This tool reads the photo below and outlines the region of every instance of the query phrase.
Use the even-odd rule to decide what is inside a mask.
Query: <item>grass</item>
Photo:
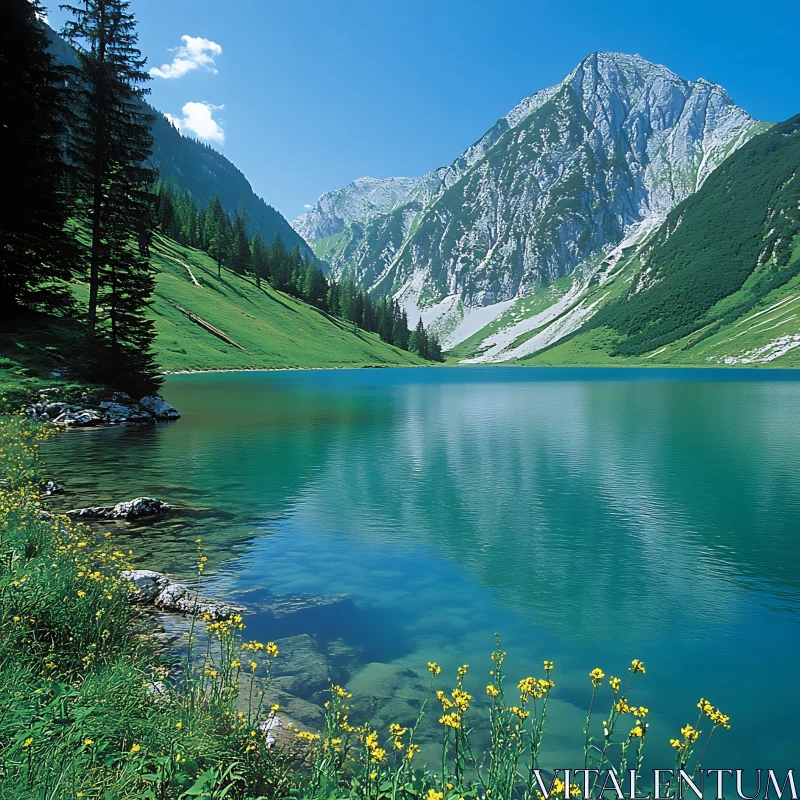
[[[120,574],[135,560],[132,551],[118,549],[112,536],[60,517],[41,517],[38,487],[44,473],[38,454],[39,443],[54,432],[18,417],[0,417],[0,712],[0,777],[3,800],[58,800],[81,797],[94,800],[172,799],[237,800],[455,800],[462,797],[519,800],[583,795],[577,784],[565,787],[561,777],[539,762],[551,695],[556,689],[554,664],[545,660],[542,677],[529,676],[509,685],[505,672],[506,654],[497,640],[484,691],[490,701],[486,716],[473,709],[473,680],[467,664],[459,668],[451,684],[439,689],[441,667],[429,661],[430,688],[413,725],[390,724],[384,729],[351,721],[348,690],[331,684],[323,726],[313,731],[292,729],[271,748],[261,729],[280,709],[266,704],[273,664],[281,656],[275,644],[247,641],[241,616],[216,621],[193,614],[181,656],[159,649],[152,624],[131,602],[131,589]],[[587,678],[588,713],[581,737],[584,769],[640,770],[649,732],[648,709],[634,704],[635,688],[647,672],[644,663],[634,659],[624,680],[593,668]],[[694,776],[717,729],[730,727],[728,717],[701,698],[696,719],[671,740],[678,767]],[[422,761],[417,730],[426,714],[438,720],[440,751],[433,764]],[[197,539],[196,576],[200,586],[209,563]],[[488,744],[482,748],[475,745],[476,731]],[[708,731],[701,742],[699,725]]]
[[[253,279],[223,270],[221,278],[217,278],[217,265],[204,253],[158,237],[151,257],[159,269],[152,311],[156,320],[158,362],[164,370],[273,368],[288,367],[342,367],[418,365],[427,363],[412,354],[384,343],[377,334],[366,332],[263,284],[260,290]],[[176,308],[176,303],[221,330],[247,352],[227,344],[191,321]],[[189,266],[200,286],[195,286],[185,265]]]

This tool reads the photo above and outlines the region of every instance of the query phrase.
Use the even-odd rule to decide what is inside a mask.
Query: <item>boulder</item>
[[[136,602],[154,602],[159,593],[167,586],[169,580],[164,574],[150,570],[139,569],[141,570],[128,570],[120,574],[120,577],[129,582],[134,588],[132,595],[132,599]]]
[[[167,688],[163,681],[155,681],[145,684],[146,693],[151,697],[160,698],[167,696]]]
[[[173,406],[158,396],[145,396],[140,399],[139,403],[158,420],[172,420],[177,419],[181,416]]]
[[[70,510],[66,512],[69,517],[80,519],[92,519],[123,520],[130,521],[146,517],[159,516],[166,514],[170,509],[169,505],[155,498],[149,497],[139,497],[132,500],[119,503],[112,507],[89,507]]]
[[[203,597],[198,592],[182,583],[172,581],[167,575],[150,570],[128,570],[120,573],[120,577],[130,583],[132,588],[131,597],[134,602],[150,604],[163,611],[191,614],[196,612],[200,615],[206,615],[215,620],[228,618],[234,613],[243,609],[215,600]]]
[[[278,716],[271,715],[267,720],[263,721],[258,724],[258,730],[264,735],[271,733],[280,728],[284,727],[282,720]]]
[[[104,401],[99,404],[99,409],[103,412],[106,422],[113,424],[126,423],[148,423],[153,422],[154,418],[151,413],[135,404],[129,404],[120,402],[114,401]]]
[[[44,496],[51,496],[64,493],[64,488],[52,480],[48,480],[40,487],[40,493]]]

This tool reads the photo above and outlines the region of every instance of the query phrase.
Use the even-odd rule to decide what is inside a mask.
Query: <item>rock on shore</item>
[[[90,507],[69,510],[65,513],[72,518],[83,519],[124,520],[130,521],[146,517],[161,516],[167,513],[171,507],[166,503],[151,497],[139,497],[132,500],[119,503],[114,506],[96,507]]]
[[[162,573],[150,570],[138,569],[121,572],[120,577],[130,583],[132,590],[132,599],[136,602],[151,605],[160,610],[185,614],[197,613],[201,615],[208,615],[212,620],[225,619],[244,609],[215,600],[203,597],[197,592],[184,584],[174,581]]]
[[[60,400],[56,399],[62,391],[57,387],[38,391],[38,401],[26,407],[26,414],[35,419],[52,422],[63,427],[83,427],[122,424],[153,424],[159,421],[177,420],[181,416],[173,406],[158,396],[146,396],[136,401],[124,393],[115,393],[111,399],[102,400],[83,392],[78,399]]]

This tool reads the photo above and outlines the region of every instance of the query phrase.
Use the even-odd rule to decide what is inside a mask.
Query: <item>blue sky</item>
[[[139,22],[140,44],[151,68],[179,61],[151,82],[153,105],[200,131],[247,175],[255,190],[291,220],[324,191],[338,188],[361,176],[419,175],[451,161],[526,95],[562,80],[585,55],[598,50],[638,53],[688,79],[702,78],[725,85],[733,100],[759,119],[779,120],[800,112],[797,52],[800,2],[691,2],[649,3],[609,0],[540,3],[535,0],[137,0],[131,0]],[[51,24],[58,28],[64,17],[53,2],[49,8]]]

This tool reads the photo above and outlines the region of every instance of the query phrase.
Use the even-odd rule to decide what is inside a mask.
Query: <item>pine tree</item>
[[[340,285],[332,278],[329,283],[327,302],[329,313],[335,317],[342,317],[341,294]]]
[[[269,267],[267,250],[260,232],[257,232],[252,238],[250,246],[252,267],[255,276],[257,288],[261,288],[261,281],[269,279]]]
[[[250,245],[246,233],[244,217],[237,212],[233,226],[233,235],[231,251],[232,262],[231,265],[233,270],[239,274],[244,274],[251,269],[251,260]]]
[[[437,336],[434,334],[428,334],[428,351],[427,358],[432,361],[443,362],[444,358],[441,346]]]
[[[421,318],[420,318],[413,333],[411,334],[409,344],[409,350],[415,353],[424,359],[428,358],[429,352],[428,337]]]
[[[269,256],[271,268],[271,273],[270,280],[274,288],[280,291],[286,291],[289,287],[292,275],[292,267],[290,257],[279,234],[276,234]]]
[[[147,232],[152,223],[154,173],[147,165],[152,152],[151,118],[143,101],[148,91],[143,85],[150,77],[143,69],[145,62],[137,46],[136,24],[127,0],[85,0],[81,6],[64,6],[73,16],[62,32],[78,51],[79,68],[75,75],[76,121],[72,129],[70,156],[76,168],[79,199],[78,214],[90,230],[88,332],[93,340],[101,337],[109,343],[114,371],[131,389],[149,391],[158,384],[151,349],[155,329],[145,315],[153,287],[153,270],[149,263]]]
[[[229,245],[231,237],[229,233],[230,223],[228,216],[223,210],[218,195],[210,199],[206,217],[205,231],[206,245],[206,250],[212,258],[216,260],[218,268],[218,277],[221,277],[221,269],[223,264],[227,265],[229,256]]]
[[[4,0],[0,13],[0,150],[0,181],[2,201],[0,208],[0,318],[6,318],[24,306],[52,310],[69,306],[72,297],[63,282],[69,278],[78,253],[73,238],[65,230],[70,200],[67,193],[68,169],[62,156],[68,110],[64,71],[54,65],[44,30],[37,18],[45,13],[38,0]]]
[[[328,290],[328,283],[321,269],[310,259],[306,265],[306,270],[303,289],[304,298],[307,302],[321,309],[326,310],[328,306],[327,300]]]
[[[408,321],[406,312],[404,310],[395,322],[394,333],[394,343],[403,350],[409,350],[410,342],[410,332],[408,326]]]

